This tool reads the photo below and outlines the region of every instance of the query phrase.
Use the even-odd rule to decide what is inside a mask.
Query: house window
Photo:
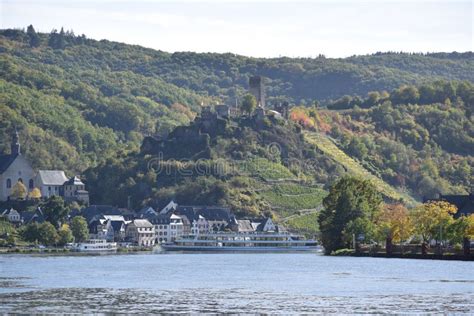
[[[11,179],[7,179],[6,182],[6,186],[7,188],[11,188]]]
[[[51,191],[51,186],[48,186],[48,191]]]
[[[29,182],[29,189],[33,189],[34,187],[34,183],[33,179],[30,179]]]

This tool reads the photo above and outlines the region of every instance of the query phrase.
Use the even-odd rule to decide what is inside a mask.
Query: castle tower
[[[20,155],[21,153],[21,148],[19,139],[19,135],[17,130],[15,130],[15,134],[13,135],[13,139],[11,145],[11,155]]]
[[[255,96],[258,105],[259,105],[263,108],[265,108],[265,95],[263,78],[260,76],[251,76],[249,80],[249,92],[253,95]]]

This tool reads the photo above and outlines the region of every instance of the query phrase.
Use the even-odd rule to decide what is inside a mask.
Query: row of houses
[[[0,201],[6,201],[12,198],[15,185],[19,183],[23,184],[29,194],[34,190],[38,189],[42,198],[46,198],[53,196],[61,196],[67,201],[77,201],[85,204],[89,204],[89,193],[85,190],[85,186],[78,176],[68,178],[63,170],[34,170],[29,162],[21,152],[21,147],[18,132],[15,132],[12,142],[9,154],[0,155]]]
[[[89,225],[90,237],[96,239],[104,239],[108,241],[136,243],[141,246],[152,246],[157,243],[171,242],[181,236],[190,234],[195,235],[224,231],[229,231],[251,233],[251,232],[284,231],[284,227],[274,224],[271,218],[249,219],[237,219],[230,209],[224,207],[208,206],[182,206],[172,201],[161,210],[156,210],[151,207],[144,208],[135,213],[125,209],[120,209],[102,205],[93,205],[72,216],[81,215],[85,217]]]

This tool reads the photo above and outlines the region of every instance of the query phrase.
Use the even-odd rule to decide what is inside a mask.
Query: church
[[[42,197],[46,198],[54,195],[63,197],[68,201],[78,201],[89,204],[89,196],[84,185],[77,176],[70,179],[66,177],[64,171],[60,170],[41,170],[35,171],[27,159],[21,153],[21,148],[18,131],[14,133],[10,154],[0,155],[0,201],[6,201],[10,199],[14,186],[19,182],[23,184],[29,193],[34,189],[38,187]]]

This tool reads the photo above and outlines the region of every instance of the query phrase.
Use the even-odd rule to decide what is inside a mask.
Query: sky
[[[402,0],[398,1],[370,0],[318,0],[294,1],[272,0],[241,1],[215,0],[200,1],[196,0],[160,1],[144,0],[0,0],[0,28],[25,28],[32,23],[37,31],[50,32],[53,28],[71,30],[76,34],[85,34],[88,38],[105,39],[148,47],[170,52],[183,51],[230,53],[258,57],[313,57],[323,54],[330,58],[374,53],[380,51],[431,52],[473,51],[474,11],[472,0]]]

